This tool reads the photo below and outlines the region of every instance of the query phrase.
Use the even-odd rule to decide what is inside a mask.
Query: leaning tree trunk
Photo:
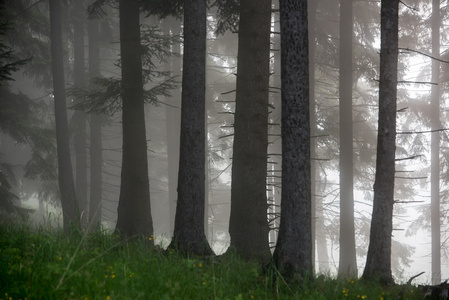
[[[431,135],[431,230],[432,280],[432,284],[437,284],[441,283],[441,251],[440,222],[440,163],[439,159],[440,151],[440,132],[437,130],[441,129],[440,116],[440,62],[435,59],[432,62],[432,82],[437,84],[431,86],[431,128],[433,131]],[[432,56],[439,59],[440,53],[440,0],[432,0]]]
[[[67,234],[71,224],[79,228],[79,210],[75,192],[75,187],[73,178],[71,158],[70,153],[69,136],[67,116],[64,72],[63,59],[62,30],[62,17],[61,15],[62,9],[60,0],[49,0],[50,18],[50,28],[51,50],[52,70],[54,94],[56,136],[58,161],[58,177],[63,216],[63,222],[64,230]]]
[[[143,84],[140,35],[139,6],[139,0],[119,0],[120,31],[120,41],[123,109],[122,114],[123,138],[123,146],[121,180],[118,214],[116,229],[121,235],[126,236],[145,235],[150,237],[153,233],[149,188],[147,149],[145,124],[143,90]]]
[[[278,240],[274,254],[274,259],[281,272],[288,278],[298,278],[311,277],[313,272],[312,255],[311,208],[310,131],[309,96],[308,28],[307,13],[307,0],[280,0],[281,42],[281,78],[282,100],[282,184],[281,217]]]
[[[206,32],[206,0],[193,0],[186,3],[184,7],[184,50],[183,65],[180,150],[178,185],[178,198],[175,219],[174,236],[170,247],[176,248],[183,252],[201,255],[213,254],[206,238],[204,228],[205,192],[205,96]]]
[[[355,239],[354,216],[353,169],[353,127],[352,104],[353,73],[352,66],[353,14],[353,0],[341,0],[340,5],[340,60],[339,64],[340,104],[340,241],[339,264],[338,276],[342,278],[350,277],[357,278],[357,268]]]
[[[392,224],[394,200],[395,158],[396,141],[397,79],[398,49],[398,12],[399,0],[381,0],[381,39],[380,62],[379,103],[379,113],[376,170],[374,189],[374,197],[370,236],[370,240],[365,269],[362,278],[369,280],[378,280],[383,283],[390,284],[394,282],[391,270],[391,250]]]
[[[231,208],[229,230],[231,241],[231,248],[235,248],[238,254],[245,258],[258,259],[266,262],[271,256],[268,239],[269,229],[267,218],[267,158],[268,136],[268,104],[269,94],[271,6],[271,0],[242,0],[240,4],[240,13],[238,51],[235,118],[234,123],[234,136],[232,166],[231,201]]]

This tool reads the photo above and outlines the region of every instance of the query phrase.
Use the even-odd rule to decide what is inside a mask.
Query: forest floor
[[[387,287],[354,279],[344,280],[321,276],[310,282],[288,283],[281,278],[273,279],[274,268],[270,271],[264,271],[258,264],[241,261],[236,255],[226,255],[219,257],[187,257],[179,254],[172,250],[165,250],[148,245],[152,237],[147,237],[139,241],[122,241],[112,235],[103,233],[89,234],[74,232],[67,236],[59,229],[43,225],[35,228],[25,222],[0,222],[0,299],[158,299],[347,299],[422,299],[422,294],[417,287],[412,285]]]

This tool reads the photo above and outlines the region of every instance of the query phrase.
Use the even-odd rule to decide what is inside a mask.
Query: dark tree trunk
[[[276,265],[287,278],[301,277],[311,277],[313,271],[312,254],[311,213],[310,143],[309,88],[308,30],[307,11],[307,0],[280,0],[281,40],[281,77],[282,99],[282,185],[281,218],[278,240],[274,254]]]
[[[56,135],[58,162],[58,176],[63,216],[64,231],[68,233],[70,225],[79,227],[79,210],[76,198],[72,169],[69,140],[65,88],[65,81],[63,59],[62,32],[62,17],[61,15],[62,9],[60,0],[49,0],[50,16],[50,29],[51,49],[52,71],[53,79],[54,97],[55,113]]]
[[[441,95],[440,88],[440,62],[436,60],[432,60],[432,77],[431,82],[438,84],[431,86],[431,129],[436,131],[431,134],[431,230],[432,276],[432,284],[437,284],[441,283],[441,253],[440,220],[440,161],[439,157],[440,153],[440,132],[435,130],[441,130],[440,115],[440,99]],[[432,56],[436,58],[440,58],[440,0],[432,0]]]
[[[80,212],[81,226],[84,227],[87,225],[87,156],[87,117],[85,112],[80,111],[76,111],[73,117],[75,133],[74,132],[75,167],[75,175],[76,193]],[[74,20],[73,24],[74,32],[74,71],[73,78],[75,87],[82,88],[85,86],[85,66],[84,43],[84,20],[86,19],[84,1],[76,1],[74,9]]]
[[[240,12],[237,73],[235,118],[234,123],[234,138],[232,163],[231,207],[229,231],[231,239],[231,245],[241,257],[267,261],[271,256],[268,240],[269,227],[267,219],[267,163],[268,129],[269,69],[271,13],[271,0],[242,0],[240,4]]]
[[[352,104],[353,73],[352,66],[353,14],[353,0],[340,0],[340,36],[339,71],[340,109],[340,240],[339,265],[338,276],[342,278],[352,277],[357,278],[357,268],[355,238],[354,219],[353,167],[353,127]]]
[[[397,73],[398,53],[398,10],[399,0],[381,0],[381,40],[380,63],[379,104],[378,138],[377,145],[376,173],[375,177],[373,210],[370,233],[370,240],[365,269],[362,278],[369,280],[378,280],[383,283],[389,284],[394,282],[391,270],[391,244],[394,197],[396,122]]]
[[[204,228],[205,191],[205,74],[206,52],[206,0],[193,0],[186,3],[184,7],[184,46],[182,90],[181,127],[179,171],[178,182],[178,196],[173,240],[170,246],[183,252],[201,255],[213,254],[206,239]]]
[[[148,166],[144,108],[142,68],[140,35],[139,0],[119,0],[120,31],[120,42],[122,85],[123,111],[122,110],[123,144],[121,183],[116,230],[123,236],[131,236],[142,235],[151,236],[153,232],[149,189]]]
[[[91,113],[90,118],[90,193],[89,220],[90,228],[94,230],[100,229],[102,214],[102,156],[101,115],[95,113]],[[93,85],[93,78],[100,76],[100,59],[99,36],[99,22],[96,20],[90,20],[88,24],[89,54],[89,72],[90,84]]]

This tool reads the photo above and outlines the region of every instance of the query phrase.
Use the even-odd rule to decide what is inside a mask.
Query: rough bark
[[[100,229],[101,224],[102,212],[102,148],[101,123],[102,116],[96,113],[91,113],[90,118],[90,192],[89,215],[89,220],[90,228],[94,230]],[[89,72],[90,84],[93,85],[93,78],[100,76],[100,59],[99,36],[99,22],[96,20],[90,20],[88,24],[88,36],[89,46],[88,50],[89,56]]]
[[[281,77],[282,99],[282,186],[281,217],[278,240],[274,254],[276,264],[280,270],[287,278],[312,277],[312,245],[311,222],[311,194],[310,161],[310,127],[309,104],[309,75],[308,42],[307,0],[280,0],[281,37]]]
[[[379,102],[379,112],[376,169],[374,188],[374,194],[373,209],[370,233],[370,240],[365,269],[362,278],[369,280],[377,280],[386,284],[394,283],[391,270],[391,247],[394,194],[396,122],[397,73],[398,53],[398,10],[399,0],[381,0],[381,40],[380,63]]]
[[[119,5],[120,31],[120,42],[123,108],[122,114],[123,142],[121,181],[116,230],[123,236],[129,236],[142,235],[151,236],[153,231],[150,202],[148,170],[147,148],[144,109],[142,67],[140,35],[139,6],[139,0],[120,0]]]
[[[205,100],[206,28],[206,0],[193,0],[185,3],[184,12],[184,49],[182,82],[180,152],[178,183],[178,196],[173,240],[170,246],[186,253],[202,255],[213,254],[207,241],[204,230],[205,190]]]
[[[231,248],[235,249],[239,255],[247,259],[269,260],[271,256],[268,239],[269,228],[267,218],[267,159],[268,135],[269,64],[270,46],[271,0],[241,0],[240,5],[240,19],[239,26],[236,101],[234,120],[234,136],[232,164],[231,207],[229,231],[231,239]]]
[[[340,220],[340,241],[339,264],[338,277],[343,278],[352,277],[357,278],[357,272],[356,249],[355,240],[354,217],[353,169],[353,127],[352,104],[353,73],[352,66],[352,62],[353,18],[353,0],[340,0],[340,31],[339,76],[340,106],[339,114],[340,116]]]
[[[79,210],[75,192],[75,188],[72,170],[69,141],[65,87],[65,81],[63,59],[62,30],[62,19],[61,14],[62,10],[61,1],[57,0],[49,0],[50,16],[50,25],[51,55],[54,95],[55,115],[56,135],[58,162],[58,176],[59,186],[63,215],[63,222],[64,230],[67,234],[71,225],[79,227]]]
[[[441,283],[441,247],[440,224],[440,161],[439,157],[440,153],[440,131],[436,131],[441,129],[440,116],[440,99],[441,95],[440,88],[440,62],[436,60],[432,60],[432,77],[431,82],[438,84],[431,86],[431,128],[433,131],[431,135],[431,241],[431,246],[432,260],[431,264],[432,274],[432,283],[437,284]],[[432,56],[436,58],[440,57],[440,0],[432,0]]]

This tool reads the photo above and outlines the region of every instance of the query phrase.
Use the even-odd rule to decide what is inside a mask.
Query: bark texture
[[[268,129],[269,70],[271,14],[271,0],[241,0],[240,5],[240,19],[239,26],[236,101],[234,125],[234,138],[232,163],[231,207],[229,231],[231,239],[231,247],[235,249],[239,255],[247,259],[269,260],[271,256],[268,239],[269,228],[267,218],[267,163]]]
[[[62,8],[60,0],[49,0],[50,18],[50,28],[51,50],[52,70],[54,94],[56,136],[58,161],[58,176],[59,186],[63,215],[63,222],[64,230],[67,234],[71,225],[79,227],[79,210],[76,198],[70,151],[66,103],[65,82],[63,56],[62,33],[62,15],[61,17]]]
[[[120,29],[120,42],[122,85],[123,111],[122,110],[123,144],[121,182],[116,231],[125,236],[145,235],[151,236],[153,231],[150,202],[148,170],[147,149],[144,110],[143,87],[140,34],[139,5],[139,0],[120,0],[119,5]]]
[[[309,92],[308,24],[307,17],[307,0],[280,0],[281,36],[281,72],[282,106],[282,186],[281,217],[278,240],[274,254],[275,263],[286,278],[303,278],[312,276],[312,245],[311,220],[310,137]]]
[[[357,268],[354,221],[354,204],[353,181],[353,126],[352,103],[353,73],[352,67],[353,13],[353,0],[340,0],[340,41],[339,66],[340,116],[340,218],[340,241],[339,264],[338,276],[342,278],[350,277],[357,278]]]
[[[206,238],[204,228],[205,192],[205,90],[206,38],[206,0],[193,0],[186,3],[184,7],[184,50],[183,65],[181,122],[180,153],[178,183],[178,196],[173,240],[170,246],[186,253],[202,255],[213,254]]]
[[[395,158],[396,141],[397,81],[398,46],[398,10],[399,0],[381,0],[381,41],[380,64],[379,103],[378,137],[377,146],[376,173],[375,177],[373,210],[370,233],[370,240],[365,269],[362,278],[369,280],[377,280],[388,285],[394,282],[391,270],[391,249],[393,206],[394,202]]]

